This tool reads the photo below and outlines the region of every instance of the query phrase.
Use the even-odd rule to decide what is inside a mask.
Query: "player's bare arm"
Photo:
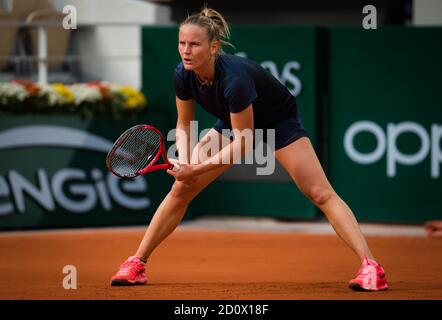
[[[180,170],[178,171],[169,170],[168,173],[175,177],[179,181],[183,181],[209,171],[217,169],[235,162],[236,161],[235,157],[241,158],[247,153],[252,151],[253,145],[253,134],[247,134],[241,135],[241,132],[248,131],[252,133],[254,128],[253,119],[253,106],[250,105],[242,111],[237,113],[231,113],[231,120],[233,132],[238,134],[231,143],[223,148],[215,155],[199,164],[180,164]]]

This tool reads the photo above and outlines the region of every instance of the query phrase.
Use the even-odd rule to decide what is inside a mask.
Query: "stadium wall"
[[[232,27],[232,40],[238,52],[260,62],[296,95],[302,117],[329,177],[338,192],[350,205],[359,221],[417,223],[442,218],[440,195],[442,188],[440,174],[442,125],[441,100],[442,46],[440,41],[442,28],[412,28],[390,27],[369,31],[360,28],[338,27],[323,28],[282,25],[238,25]],[[111,143],[125,129],[136,123],[143,122],[153,124],[166,134],[175,126],[176,118],[172,80],[172,72],[179,60],[176,48],[177,28],[144,26],[142,30],[142,89],[148,100],[148,111],[142,119],[117,121],[106,117],[84,118],[72,116],[28,115],[1,114],[0,122],[0,229],[12,229],[146,224],[173,182],[172,178],[163,172],[149,174],[134,182],[117,180],[108,173],[105,166],[105,154]],[[247,165],[237,167],[207,188],[190,206],[186,219],[212,214],[221,215],[265,216],[303,220],[316,219],[322,215],[300,193],[281,168],[277,167],[275,176],[252,177],[256,168]],[[199,109],[199,130],[212,126],[214,119]]]

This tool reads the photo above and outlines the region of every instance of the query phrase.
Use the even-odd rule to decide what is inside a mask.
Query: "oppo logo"
[[[267,70],[277,79],[284,85],[285,85],[292,95],[296,97],[299,96],[302,90],[302,85],[301,81],[295,73],[301,71],[301,64],[296,61],[289,61],[285,64],[279,73],[276,63],[269,60],[261,62],[261,66]],[[247,57],[246,53],[240,52],[235,54],[243,57]]]
[[[415,122],[388,123],[385,131],[377,124],[371,121],[359,121],[352,124],[346,131],[344,137],[344,149],[349,158],[357,163],[366,165],[374,163],[380,160],[386,153],[387,171],[387,177],[396,177],[396,169],[398,164],[409,166],[415,165],[423,161],[429,155],[431,159],[431,178],[438,178],[440,175],[440,164],[442,161],[442,152],[440,148],[440,143],[442,135],[442,125],[436,124],[432,124],[429,132],[421,125]],[[400,151],[397,146],[397,141],[400,135],[406,133],[411,133],[417,136],[420,141],[420,148],[414,154],[405,154]],[[355,136],[363,132],[367,132],[373,135],[376,140],[376,148],[372,151],[368,153],[363,153],[357,150],[354,145],[354,140]]]
[[[42,167],[36,170],[36,180],[35,184],[16,169],[9,170],[4,176],[0,175],[0,215],[6,215],[17,211],[21,213],[26,211],[25,195],[32,199],[47,211],[56,211],[56,205],[73,213],[86,213],[99,206],[106,211],[112,210],[113,202],[126,209],[141,210],[150,207],[151,203],[150,199],[144,196],[147,190],[147,184],[142,176],[132,180],[123,181],[110,173],[103,173],[98,167],[87,170],[79,168],[63,168],[57,171],[51,176]],[[32,147],[59,147],[83,149],[107,153],[112,143],[104,138],[77,129],[64,127],[43,125],[17,127],[0,133],[0,151],[6,149]],[[135,193],[140,195],[135,197]]]

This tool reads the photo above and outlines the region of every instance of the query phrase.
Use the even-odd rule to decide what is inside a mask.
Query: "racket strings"
[[[149,130],[136,130],[129,133],[118,146],[115,151],[111,162],[113,170],[120,175],[129,177],[135,175],[140,170],[146,167],[155,157],[161,144],[160,136],[156,132]]]

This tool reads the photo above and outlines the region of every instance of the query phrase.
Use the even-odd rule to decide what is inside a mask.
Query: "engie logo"
[[[380,160],[386,152],[387,158],[387,177],[395,177],[397,164],[412,166],[422,162],[430,153],[431,161],[431,178],[438,178],[440,175],[440,165],[442,161],[442,152],[440,147],[440,143],[442,135],[442,125],[436,124],[432,124],[429,132],[421,125],[415,122],[388,123],[386,132],[376,123],[369,121],[359,121],[352,124],[346,131],[344,137],[344,149],[349,158],[357,163],[366,165],[374,163]],[[398,150],[397,144],[397,140],[400,135],[406,133],[412,133],[418,136],[420,140],[420,149],[413,154],[405,154]],[[354,137],[361,132],[369,132],[375,137],[377,142],[375,150],[369,153],[362,153],[357,150],[354,145]]]
[[[302,90],[302,84],[300,79],[295,73],[301,71],[301,64],[296,61],[288,61],[279,73],[276,63],[270,60],[261,62],[261,66],[266,69],[277,79],[284,85],[285,85],[292,95],[296,97],[299,96]],[[247,57],[246,52],[239,52],[235,54],[242,57]]]
[[[44,168],[36,168],[37,183],[33,184],[20,172],[20,168],[13,168],[0,177],[0,215],[6,215],[17,211],[22,213],[26,211],[25,195],[27,195],[47,211],[55,211],[57,205],[64,209],[73,213],[87,213],[99,205],[106,211],[112,210],[112,200],[125,209],[142,210],[150,207],[151,200],[143,195],[147,190],[147,184],[142,176],[132,180],[123,181],[109,172],[104,172],[98,168],[61,168],[50,177]],[[0,150],[43,147],[59,147],[88,150],[107,154],[113,143],[96,135],[73,128],[44,125],[31,126],[17,127],[0,132]],[[136,197],[130,196],[129,192],[142,194],[143,196]],[[36,163],[35,166],[45,166],[45,163]]]

